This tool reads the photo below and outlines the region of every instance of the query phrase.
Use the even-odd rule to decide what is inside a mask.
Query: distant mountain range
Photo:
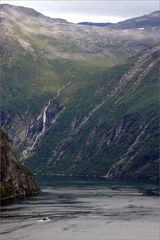
[[[112,25],[112,23],[106,22],[108,23],[103,23],[89,22],[81,22],[77,24],[88,26],[95,26],[102,27]]]
[[[1,88],[1,126],[8,134],[13,141],[14,146],[17,156],[36,173],[53,174],[96,175],[104,175],[110,178],[129,178],[158,179],[159,152],[158,147],[159,143],[158,114],[158,77],[160,46],[160,28],[159,23],[160,11],[155,12],[148,15],[101,27],[90,25],[73,24],[61,19],[52,19],[41,14],[32,9],[5,4],[1,4],[0,59],[2,67],[1,72],[2,81]]]
[[[151,14],[126,20],[121,22],[116,23],[112,23],[108,22],[104,23],[86,22],[81,22],[78,24],[88,26],[93,26],[102,27],[109,26],[113,28],[127,29],[140,28],[151,28],[149,27],[159,28],[160,22],[160,11],[156,11],[152,13]]]
[[[159,28],[160,26],[160,11],[155,11],[148,15],[143,15],[145,16],[138,17],[131,19],[126,20],[122,22],[118,22],[120,23],[114,24],[115,29],[116,28],[126,29],[141,28]]]

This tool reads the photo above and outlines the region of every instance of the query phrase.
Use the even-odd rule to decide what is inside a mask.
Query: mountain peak
[[[11,11],[15,10],[16,12],[16,10],[24,14],[30,15],[35,17],[42,16],[43,16],[42,14],[31,8],[27,8],[22,6],[16,6],[8,4],[0,4],[0,9],[6,11],[13,10]]]
[[[68,23],[70,23],[65,20],[66,19],[55,18],[51,18],[47,16],[46,16],[39,12],[31,8],[21,6],[17,6],[9,4],[0,4],[0,11],[3,12],[7,13],[8,14],[15,15],[16,18],[18,14],[20,17],[21,15],[24,16],[24,15],[30,17],[46,19],[51,22]]]
[[[142,28],[152,28],[150,27],[159,28],[160,26],[159,24],[160,20],[160,12],[159,10],[154,12],[153,12],[149,14],[134,18],[125,20],[125,21],[120,22],[114,25],[115,28],[125,29]]]
[[[156,11],[155,11],[150,14],[151,17],[160,17],[160,10]]]

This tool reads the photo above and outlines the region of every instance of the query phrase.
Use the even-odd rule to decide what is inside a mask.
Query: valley
[[[30,167],[35,174],[59,174],[84,176],[88,175],[105,176],[110,179],[143,179],[158,180],[159,153],[158,148],[159,143],[158,84],[160,45],[160,11],[139,18],[132,19],[119,23],[102,27],[86,25],[74,24],[61,19],[48,18],[32,9],[1,4],[1,18],[2,22],[1,31],[1,80],[1,126],[9,135],[13,142],[17,157],[26,165]]]

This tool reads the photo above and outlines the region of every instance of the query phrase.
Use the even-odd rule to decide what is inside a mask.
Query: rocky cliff
[[[11,143],[7,135],[1,130],[0,131],[0,139],[1,159],[1,164],[0,162],[1,167],[0,172],[1,170],[1,181],[0,185],[1,189],[1,197],[2,201],[5,201],[5,199],[11,199],[9,198],[28,196],[34,193],[35,193],[39,192],[39,188],[37,184],[35,179],[29,169],[17,161],[11,148]]]

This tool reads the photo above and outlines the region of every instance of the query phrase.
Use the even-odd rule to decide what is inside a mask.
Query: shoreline
[[[21,194],[13,195],[8,197],[2,198],[0,200],[0,205],[2,206],[12,204],[14,201],[19,200],[23,200],[34,195],[38,195],[41,191],[41,190],[33,192],[32,192],[28,194]]]
[[[127,177],[123,178],[108,178],[104,175],[94,175],[96,174],[91,175],[87,174],[88,175],[72,174],[63,174],[41,173],[33,173],[34,176],[49,176],[66,177],[75,177],[79,178],[77,177],[92,178],[97,178],[104,179],[109,182],[115,181],[116,182],[121,181],[128,182],[126,181],[131,182],[133,181],[137,183],[140,182],[138,183],[144,182],[156,184],[159,184],[159,179],[153,180],[154,179],[138,178],[125,178]]]

